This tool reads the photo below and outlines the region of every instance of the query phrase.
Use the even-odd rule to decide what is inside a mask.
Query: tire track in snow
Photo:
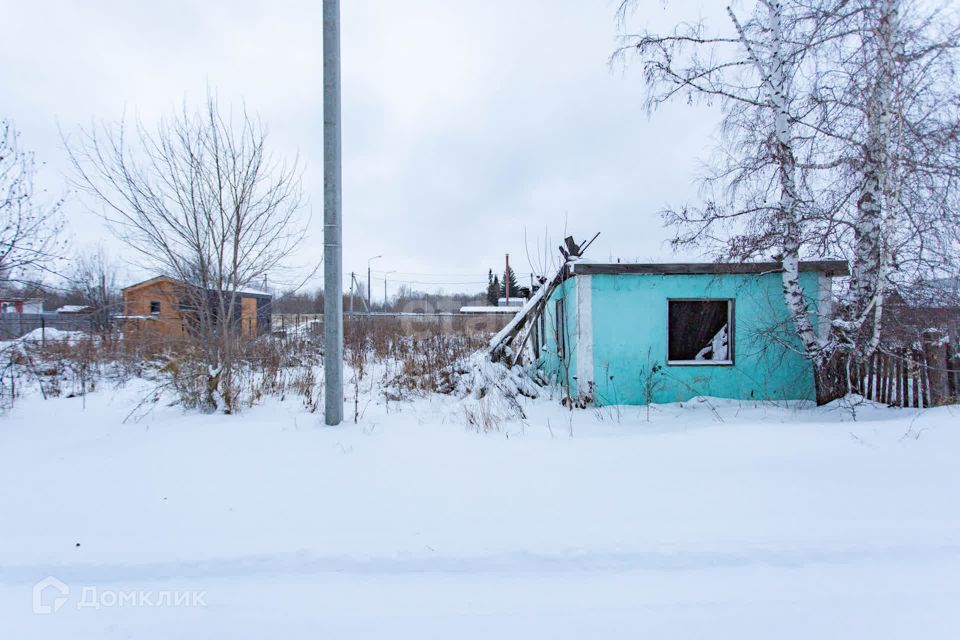
[[[427,574],[498,574],[657,572],[705,570],[763,566],[795,568],[817,565],[839,565],[863,563],[917,561],[960,561],[960,545],[940,546],[926,545],[877,548],[820,549],[761,549],[734,551],[697,551],[671,550],[644,552],[591,552],[574,551],[562,554],[542,554],[522,552],[475,556],[447,556],[429,553],[403,554],[362,558],[351,556],[320,556],[307,552],[299,552],[220,558],[201,561],[178,561],[132,564],[93,564],[7,565],[0,568],[0,585],[30,584],[50,575],[62,580],[94,584],[119,582],[264,576],[304,576],[329,574],[382,575]]]

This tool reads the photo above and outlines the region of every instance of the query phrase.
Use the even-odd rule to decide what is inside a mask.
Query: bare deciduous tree
[[[0,282],[22,284],[24,278],[32,273],[39,274],[50,272],[55,263],[61,259],[64,244],[60,238],[63,222],[60,214],[62,199],[47,206],[37,203],[34,181],[36,167],[33,155],[19,148],[17,131],[9,121],[0,121]]]
[[[111,326],[111,318],[122,312],[122,300],[118,279],[118,271],[115,261],[109,258],[101,245],[96,251],[82,255],[76,261],[73,274],[70,278],[72,289],[84,303],[94,309],[91,318],[94,328],[100,331],[107,331]]]
[[[235,411],[233,379],[239,329],[239,292],[260,283],[266,275],[280,269],[304,237],[306,224],[297,218],[303,203],[299,163],[286,164],[267,152],[265,126],[245,111],[236,116],[222,113],[215,97],[209,97],[201,111],[183,110],[172,117],[163,119],[153,132],[138,121],[131,129],[124,122],[85,129],[76,141],[67,143],[79,187],[99,199],[108,224],[141,259],[141,263],[180,282],[181,311],[191,317],[187,327],[206,360],[204,409]]]

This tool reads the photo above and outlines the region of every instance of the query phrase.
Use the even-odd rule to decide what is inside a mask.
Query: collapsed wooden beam
[[[560,250],[565,259],[563,263],[552,277],[544,281],[537,291],[517,313],[511,321],[490,340],[487,351],[489,358],[495,362],[503,360],[507,355],[512,353],[511,366],[518,363],[537,321],[546,308],[547,301],[554,290],[563,281],[569,265],[581,257],[583,252],[596,238],[600,234],[596,234],[590,241],[581,247],[570,237],[566,238]],[[509,349],[519,334],[516,349]]]
[[[564,263],[552,278],[539,288],[536,292],[517,313],[506,326],[491,339],[487,350],[492,360],[499,361],[504,357],[510,344],[521,330],[526,326],[532,326],[533,321],[537,318],[542,310],[549,295],[555,287],[555,282],[561,279],[568,263]]]

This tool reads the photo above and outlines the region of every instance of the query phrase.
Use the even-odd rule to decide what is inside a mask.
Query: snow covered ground
[[[501,432],[478,434],[464,428],[464,406],[449,397],[368,405],[361,423],[331,430],[294,402],[272,400],[237,417],[185,414],[177,407],[160,407],[137,424],[121,424],[144,389],[135,382],[122,389],[103,388],[83,399],[22,399],[0,424],[0,638],[11,638],[617,638],[960,638],[960,413],[951,407],[923,412],[860,405],[854,418],[847,408],[802,409],[717,401],[655,407],[647,423],[645,409],[567,411],[547,399],[527,404],[528,420],[505,423]],[[35,595],[34,585],[48,576],[59,580]]]

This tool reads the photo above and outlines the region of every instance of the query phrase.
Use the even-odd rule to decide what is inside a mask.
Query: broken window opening
[[[733,365],[734,342],[733,301],[725,299],[698,299],[694,300],[668,300],[668,363],[688,365]]]

